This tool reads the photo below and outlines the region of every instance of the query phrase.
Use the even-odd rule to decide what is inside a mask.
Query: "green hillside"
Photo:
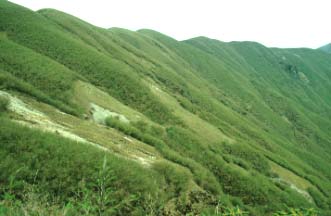
[[[331,56],[326,52],[310,49],[287,49],[269,48],[254,42],[235,42],[227,43],[203,37],[180,41],[146,28],[135,32],[118,28],[105,29],[94,26],[68,14],[51,9],[45,9],[35,12],[4,0],[0,1],[0,215],[229,215],[232,210],[245,212],[231,215],[291,215],[290,211],[304,212],[308,215],[331,216]]]
[[[318,49],[325,52],[330,53],[331,53],[331,44],[330,43],[328,44],[323,46],[319,48]]]

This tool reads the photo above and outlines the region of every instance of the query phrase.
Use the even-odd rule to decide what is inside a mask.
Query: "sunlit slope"
[[[44,189],[44,195],[60,209],[73,200],[74,213],[83,214],[79,207],[83,201],[108,213],[98,200],[75,192],[87,182],[86,188],[91,197],[98,196],[98,189],[92,184],[97,181],[99,167],[94,163],[103,163],[102,157],[112,158],[110,167],[116,178],[106,187],[114,193],[112,202],[104,205],[119,207],[111,210],[113,214],[145,215],[150,213],[174,215],[212,213],[218,203],[225,207],[238,206],[254,215],[268,215],[273,212],[291,207],[315,208],[328,215],[331,203],[331,173],[329,165],[331,161],[331,102],[329,94],[331,90],[331,63],[330,55],[317,50],[268,48],[253,42],[238,42],[226,43],[202,37],[179,41],[151,30],[140,30],[136,32],[118,28],[104,29],[94,26],[68,14],[51,9],[45,9],[35,12],[6,1],[0,1],[0,90],[19,98],[43,114],[47,120],[57,124],[59,129],[47,130],[48,134],[33,130],[24,133],[19,123],[40,130],[42,126],[11,108],[0,116],[6,126],[1,127],[1,141],[6,139],[6,146],[1,148],[4,155],[11,150],[6,133],[19,137],[36,136],[35,140],[41,144],[31,150],[31,154],[41,159],[28,163],[27,175],[17,179],[18,183],[27,182],[34,186],[33,177],[42,163],[47,163],[46,167],[59,166],[52,160],[45,162],[44,152],[37,149],[57,149],[52,157],[61,159],[68,170],[59,178],[42,169],[46,179],[54,179],[51,186],[41,179],[34,187]],[[81,181],[70,173],[74,165],[92,168],[83,173]],[[76,145],[62,137],[69,132],[74,137],[80,137],[87,142]],[[17,156],[35,141],[21,143],[15,138],[12,142],[19,142],[20,150],[12,154]],[[74,145],[68,150],[74,157],[61,156],[63,145]],[[0,168],[6,170],[6,175],[14,175],[16,169],[9,169],[9,160]],[[79,160],[79,152],[89,152],[82,157],[89,160],[98,159],[89,163]],[[13,191],[21,198],[24,186],[6,191]],[[70,178],[61,189],[56,190],[55,184]],[[97,115],[116,115],[100,121],[95,119]],[[19,167],[23,159],[12,162]],[[1,182],[9,183],[5,176],[1,176]],[[64,196],[59,196],[59,190],[66,190]],[[121,201],[126,194],[130,198]],[[124,117],[124,123],[117,120]],[[94,177],[86,180],[88,174]],[[68,130],[63,132],[61,126]]]
[[[125,103],[130,104],[133,106],[140,107],[143,112],[149,112],[153,118],[163,119],[163,121],[171,121],[171,113],[159,103],[153,96],[149,94],[149,90],[139,80],[139,76],[135,73],[133,69],[123,62],[116,60],[101,52],[73,36],[65,31],[59,26],[40,15],[26,9],[7,3],[1,3],[4,10],[1,14],[1,31],[5,31],[9,39],[21,44],[62,64],[68,68],[76,72],[96,85],[102,85],[110,92]],[[150,99],[144,103],[140,103],[145,97]],[[20,23],[16,18],[19,14]]]

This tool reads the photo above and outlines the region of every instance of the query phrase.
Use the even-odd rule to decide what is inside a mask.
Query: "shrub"
[[[0,96],[0,112],[4,112],[7,111],[9,103],[9,99],[3,96]]]
[[[233,159],[233,163],[234,163],[239,166],[246,170],[249,170],[250,168],[250,167],[247,162],[246,162],[243,160],[239,158],[235,158]]]
[[[316,210],[312,208],[310,209],[295,209],[291,208],[286,211],[280,211],[273,214],[273,216],[296,216],[300,215],[309,216],[317,216],[318,214]]]
[[[224,152],[233,156],[233,158],[241,159],[245,162],[250,164],[252,168],[262,173],[268,173],[270,169],[270,166],[266,158],[260,153],[254,150],[249,146],[244,144],[232,145],[230,145],[225,143],[223,144]],[[250,166],[249,165],[244,165],[243,169],[244,168]],[[243,165],[243,163],[241,163],[237,165]]]
[[[4,71],[0,70],[0,89],[6,90],[10,90],[18,92],[24,94],[28,95],[41,102],[49,104],[53,106],[66,113],[78,116],[81,114],[78,111],[78,107],[74,107],[76,106],[70,104],[68,105],[59,100],[56,99],[56,97],[51,97],[43,92],[37,89],[35,86],[28,83]]]
[[[117,118],[112,117],[108,117],[106,120],[106,125],[110,127],[114,128],[126,134],[127,135],[132,137],[136,139],[149,145],[151,145],[159,149],[166,144],[163,141],[156,138],[146,132],[145,133],[133,126],[128,123],[123,122],[121,121]]]
[[[325,198],[324,197],[322,193],[316,189],[311,187],[309,187],[308,190],[309,193],[313,199],[315,203],[318,207],[323,209],[327,209],[328,207],[327,199]]]
[[[0,155],[2,159],[0,165],[0,206],[5,202],[19,202],[23,205],[30,203],[25,198],[28,188],[35,188],[33,192],[37,198],[36,203],[49,203],[60,207],[70,205],[77,209],[77,213],[69,215],[82,215],[89,207],[90,215],[132,215],[134,211],[143,211],[147,198],[150,194],[153,200],[163,183],[155,171],[147,170],[136,163],[99,150],[91,146],[71,141],[53,134],[45,133],[24,127],[10,121],[1,116],[0,133]],[[158,195],[157,204],[163,202],[162,195]],[[45,202],[39,200],[38,196],[46,198]],[[45,213],[40,215],[61,215]],[[25,215],[21,213],[16,215]]]
[[[163,128],[159,126],[155,125],[152,125],[142,120],[138,120],[140,121],[133,122],[132,125],[136,128],[143,133],[148,134],[150,134],[152,136],[159,137],[163,137],[165,132]]]

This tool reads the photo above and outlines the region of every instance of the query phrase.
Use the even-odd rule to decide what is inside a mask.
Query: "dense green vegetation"
[[[9,101],[6,97],[2,96],[0,96],[0,112],[4,112],[7,111],[9,103]]]
[[[329,53],[310,49],[286,49],[268,48],[253,42],[235,42],[227,43],[202,37],[180,42],[152,30],[140,30],[136,32],[118,28],[104,29],[96,27],[69,15],[52,9],[46,9],[34,12],[4,0],[0,1],[0,90],[11,94],[48,115],[46,126],[51,120],[89,141],[97,142],[105,149],[61,137],[61,132],[47,133],[36,129],[45,126],[15,112],[15,107],[8,106],[10,98],[0,96],[0,214],[19,215],[27,213],[31,215],[252,215],[331,215],[331,99],[331,57]],[[123,121],[118,117],[106,117],[106,127],[93,122],[91,102],[121,114],[130,113],[129,121]],[[100,90],[94,97],[82,98],[76,87],[77,81],[87,83]],[[81,132],[81,124],[89,124],[90,131]],[[105,95],[112,97],[111,103],[101,99]],[[24,127],[13,120],[29,125],[35,129]],[[96,134],[101,128],[105,130],[102,135]],[[59,118],[55,108],[63,112]]]
[[[116,156],[105,153],[92,147],[67,140],[57,136],[23,128],[5,119],[1,119],[0,132],[1,147],[0,154],[2,158],[0,179],[1,183],[1,189],[0,194],[2,202],[1,210],[5,215],[7,211],[13,211],[18,213],[26,210],[32,214],[41,215],[46,214],[47,210],[52,211],[53,207],[56,211],[67,211],[71,215],[89,215],[93,214],[106,215],[112,213],[117,215],[130,214],[140,214],[148,211],[149,206],[143,206],[148,203],[145,199],[155,200],[155,205],[159,205],[162,201],[161,194],[155,197],[159,190],[157,183],[162,185],[162,180],[153,172],[148,171],[135,163],[127,160],[122,160]],[[153,211],[157,210],[158,206],[153,206]]]
[[[78,116],[80,112],[80,109],[76,106],[72,104],[68,106],[68,105],[58,99],[47,95],[32,85],[17,78],[9,73],[4,71],[0,69],[0,90],[7,90],[19,92],[23,94],[25,94],[38,100],[39,101],[47,103],[54,106],[63,111]]]
[[[2,53],[1,60],[4,69],[12,70],[20,75],[24,76],[23,79],[27,79],[47,92],[58,97],[69,97],[62,91],[67,91],[71,89],[72,78],[71,71],[75,71],[76,76],[81,75],[97,86],[102,86],[115,96],[125,103],[146,113],[152,118],[161,122],[164,122],[173,120],[170,111],[159,103],[139,81],[140,79],[128,65],[105,54],[100,52],[79,40],[75,40],[75,37],[64,31],[56,25],[48,25],[47,20],[39,15],[35,16],[31,11],[22,8],[17,12],[17,6],[10,4],[1,2],[1,9],[2,7],[0,32],[5,31],[9,40],[5,39],[1,40],[2,49],[7,51]],[[24,25],[16,25],[17,20],[15,16],[11,16],[12,12],[26,21]],[[31,48],[41,54],[29,53]],[[52,85],[57,86],[55,91],[51,89]],[[21,56],[29,56],[28,60]],[[16,28],[10,28],[13,24]],[[20,47],[23,43],[26,47]],[[55,79],[48,82],[47,79]],[[13,39],[16,43],[9,41]],[[32,65],[39,65],[33,68]],[[145,100],[145,104],[140,102]],[[37,37],[33,37],[34,33]],[[55,59],[56,63],[52,63]]]

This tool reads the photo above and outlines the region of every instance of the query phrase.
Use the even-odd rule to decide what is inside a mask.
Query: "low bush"
[[[244,144],[240,144],[232,145],[224,143],[223,148],[224,152],[229,154],[233,156],[233,158],[242,159],[240,163],[237,165],[242,165],[247,168],[248,165],[245,163],[250,163],[251,167],[260,172],[265,174],[269,172],[270,168],[270,166],[267,159],[260,153],[254,150],[249,146]]]
[[[10,90],[18,92],[23,94],[28,95],[41,102],[43,102],[52,105],[62,111],[73,115],[79,116],[80,114],[77,107],[74,105],[69,104],[69,105],[64,104],[62,101],[55,99],[57,98],[52,98],[36,88],[32,85],[19,79],[4,71],[0,70],[0,90]]]
[[[314,209],[313,208],[307,209],[301,208],[303,209],[297,209],[291,208],[289,209],[284,211],[284,210],[274,213],[273,216],[301,216],[299,215],[306,216],[318,216],[318,212]]]
[[[9,99],[4,96],[1,96],[0,94],[0,112],[4,112],[7,111],[9,103]]]
[[[142,120],[138,120],[140,121],[132,122],[132,125],[143,133],[148,134],[155,137],[163,137],[165,134],[165,132],[163,128],[159,126],[155,125],[152,125]]]
[[[108,117],[106,120],[106,125],[110,127],[114,128],[126,134],[127,135],[132,137],[138,140],[147,144],[155,147],[158,149],[162,148],[165,144],[163,141],[154,137],[148,133],[138,129],[134,126],[129,123],[123,122],[121,121],[117,118],[112,117]]]
[[[160,188],[166,188],[165,183],[155,171],[145,169],[135,162],[118,157],[82,143],[78,143],[52,134],[42,132],[24,127],[10,121],[0,116],[0,155],[2,159],[0,165],[0,205],[6,205],[10,209],[17,204],[20,207],[30,205],[33,201],[27,195],[32,194],[36,203],[45,204],[44,208],[55,206],[62,208],[66,206],[72,206],[76,212],[71,215],[142,215],[148,211],[148,199],[156,200],[154,207],[159,208],[164,201],[162,192],[155,199]]]
[[[313,199],[315,203],[319,208],[323,209],[327,209],[328,207],[328,203],[327,198],[325,198],[321,192],[314,188],[310,187],[309,186],[308,191],[309,193]]]

